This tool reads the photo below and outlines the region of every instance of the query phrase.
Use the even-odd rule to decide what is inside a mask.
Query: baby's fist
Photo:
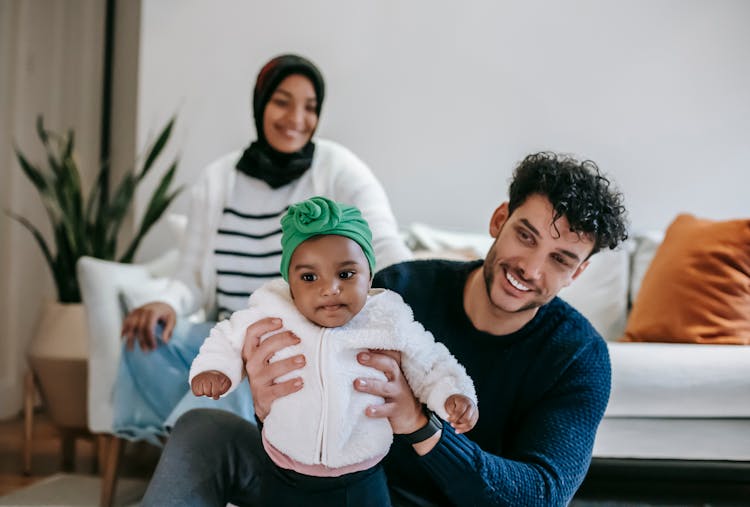
[[[445,403],[445,408],[448,415],[448,421],[454,429],[457,434],[461,434],[470,430],[475,426],[478,419],[478,408],[474,401],[463,395],[455,394],[448,397]]]
[[[212,370],[198,374],[192,379],[191,386],[194,395],[199,396],[209,396],[218,401],[220,396],[228,391],[231,386],[231,382],[229,378],[219,371]]]

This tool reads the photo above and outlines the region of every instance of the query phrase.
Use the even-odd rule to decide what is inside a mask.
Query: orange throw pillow
[[[679,215],[668,228],[663,242],[658,249],[646,273],[630,314],[623,341],[654,342],[683,342],[709,344],[731,344],[750,345],[750,220],[717,221],[702,219],[689,215]]]

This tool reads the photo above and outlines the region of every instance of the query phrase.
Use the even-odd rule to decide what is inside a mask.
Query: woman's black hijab
[[[273,188],[279,188],[299,178],[311,165],[315,147],[311,140],[299,151],[292,153],[283,153],[276,150],[267,142],[263,127],[263,117],[266,105],[279,84],[289,75],[300,74],[310,79],[316,94],[316,113],[319,118],[325,91],[323,77],[315,65],[306,59],[297,55],[287,54],[276,57],[267,63],[258,74],[253,94],[253,112],[258,138],[245,150],[236,167],[245,174],[263,180]]]

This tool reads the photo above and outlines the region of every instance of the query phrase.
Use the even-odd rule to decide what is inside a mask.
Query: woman
[[[227,154],[207,167],[201,180],[192,190],[188,229],[181,250],[180,268],[169,288],[156,301],[134,309],[124,320],[122,334],[126,342],[115,388],[115,432],[122,436],[155,440],[154,435],[165,435],[170,424],[184,411],[202,404],[189,391],[187,379],[189,367],[215,318],[219,320],[244,307],[250,294],[271,278],[279,277],[281,228],[280,219],[290,204],[318,195],[359,207],[371,227],[378,269],[410,258],[410,253],[398,235],[397,225],[383,188],[365,164],[349,150],[331,141],[314,138],[324,97],[324,80],[315,65],[300,56],[282,55],[271,60],[259,72],[253,94],[253,111],[258,138],[244,151]],[[249,389],[239,389],[219,402],[227,409],[249,418],[253,415]],[[193,325],[184,318],[202,308],[208,310],[208,322]]]

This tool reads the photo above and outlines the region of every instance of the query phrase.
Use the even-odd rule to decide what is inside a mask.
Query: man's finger
[[[360,352],[357,356],[357,361],[364,365],[372,367],[384,373],[389,381],[397,378],[400,374],[400,367],[398,361],[393,357],[384,353],[371,351],[369,352]]]
[[[266,385],[274,384],[276,379],[295,370],[302,368],[305,364],[305,357],[302,355],[298,355],[265,365],[261,371],[255,376],[255,380],[260,383]]]
[[[301,377],[296,377],[277,384],[275,384],[271,387],[269,389],[270,394],[274,396],[274,400],[275,399],[285,396],[300,390],[303,386],[304,383]]]
[[[300,339],[290,331],[285,331],[271,336],[258,345],[255,354],[265,362],[269,362],[272,356],[281,349],[300,343]]]
[[[270,332],[282,328],[282,323],[281,319],[268,317],[260,320],[247,327],[245,334],[245,340],[252,340],[254,344],[257,344],[262,336]]]
[[[373,418],[386,418],[391,417],[394,413],[397,407],[395,403],[390,402],[386,402],[386,403],[368,406],[365,410],[365,416]]]
[[[370,378],[357,378],[354,382],[354,388],[358,391],[382,397],[387,399],[397,394],[397,386],[390,382],[382,380]]]

